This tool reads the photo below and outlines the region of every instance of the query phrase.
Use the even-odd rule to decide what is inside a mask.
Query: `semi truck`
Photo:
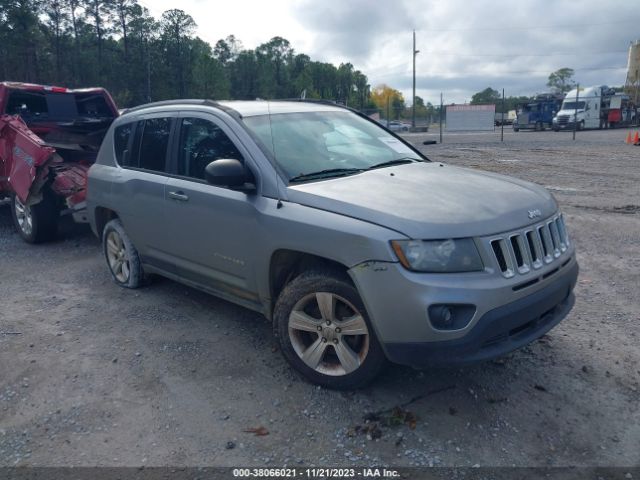
[[[573,89],[566,94],[560,110],[553,119],[553,130],[558,131],[564,129],[598,129],[630,125],[637,123],[637,107],[632,104],[628,95],[618,93],[611,87],[601,86]]]
[[[532,101],[521,105],[517,109],[517,114],[516,119],[513,123],[513,130],[516,132],[520,130],[529,129],[541,131],[552,127],[554,116],[560,109],[563,99],[563,95],[548,93],[536,95]]]
[[[119,112],[110,94],[103,87],[75,90],[65,88],[14,82],[0,82],[0,200],[9,197],[14,225],[25,242],[34,243],[45,242],[55,237],[61,215],[72,215],[76,222],[86,222],[86,190],[88,169],[94,162],[105,134]]]

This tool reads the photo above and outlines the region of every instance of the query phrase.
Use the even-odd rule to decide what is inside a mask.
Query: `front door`
[[[174,176],[168,180],[165,190],[165,209],[166,227],[165,250],[172,255],[171,262],[180,276],[209,288],[220,294],[243,298],[249,302],[257,300],[251,257],[255,255],[259,234],[257,206],[261,199],[254,193],[246,193],[208,184],[205,179],[205,167],[216,159],[233,158],[244,162],[248,154],[227,126],[212,115],[193,113],[179,119],[177,146],[174,150]]]

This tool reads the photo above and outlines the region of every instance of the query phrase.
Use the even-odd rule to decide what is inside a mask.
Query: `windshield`
[[[580,110],[585,108],[585,102],[583,101],[577,101],[579,102],[572,101],[568,101],[570,102],[565,101],[564,103],[563,101],[562,109],[565,110],[575,110],[576,108]]]
[[[350,112],[328,112],[324,111],[255,116],[243,118],[248,128],[257,135],[264,149],[270,152],[287,175],[288,180],[314,173],[324,172],[328,174],[348,171],[353,173],[390,162],[406,159],[425,160],[421,156],[404,143],[376,125]]]

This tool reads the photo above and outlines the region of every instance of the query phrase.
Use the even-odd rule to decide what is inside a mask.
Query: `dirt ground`
[[[0,465],[111,466],[301,466],[376,465],[509,466],[640,466],[640,148],[623,144],[627,131],[580,132],[575,143],[569,133],[506,131],[504,144],[497,134],[446,134],[444,144],[422,146],[423,139],[437,139],[437,133],[406,135],[434,160],[516,176],[548,187],[562,204],[581,268],[575,308],[565,321],[538,342],[503,359],[470,368],[421,371],[392,366],[373,384],[360,392],[341,393],[318,388],[303,381],[290,369],[274,346],[270,325],[260,315],[168,280],[160,280],[138,291],[123,290],[111,281],[97,241],[87,227],[66,225],[58,242],[37,246],[24,244],[13,229],[7,204],[0,207]],[[379,411],[378,429],[367,428],[363,416]],[[269,434],[260,436],[245,431],[262,426]]]

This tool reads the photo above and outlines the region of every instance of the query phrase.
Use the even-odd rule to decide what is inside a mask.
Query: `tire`
[[[27,206],[21,202],[14,192],[11,196],[11,208],[14,225],[18,232],[25,242],[33,244],[46,242],[52,240],[56,237],[60,212],[56,201],[56,197],[48,190],[43,192],[43,197],[40,202],[32,206]]]
[[[107,265],[114,281],[117,285],[127,288],[134,289],[143,285],[144,277],[144,273],[138,252],[126,233],[120,219],[113,219],[106,224],[102,234],[102,241],[103,251]]]
[[[514,126],[513,131],[515,132],[519,132],[519,128],[515,128]]]
[[[540,122],[536,122],[535,127],[535,131],[540,131],[542,130],[542,126]]]
[[[340,390],[355,389],[363,386],[374,379],[386,362],[385,355],[372,327],[363,303],[355,287],[346,276],[334,271],[311,270],[302,274],[288,283],[279,296],[274,309],[274,325],[283,355],[290,364],[309,381],[327,388]],[[353,329],[354,335],[347,335],[342,332],[346,328]]]
[[[578,125],[577,130],[581,131],[584,130],[584,121],[582,121],[578,123]]]

